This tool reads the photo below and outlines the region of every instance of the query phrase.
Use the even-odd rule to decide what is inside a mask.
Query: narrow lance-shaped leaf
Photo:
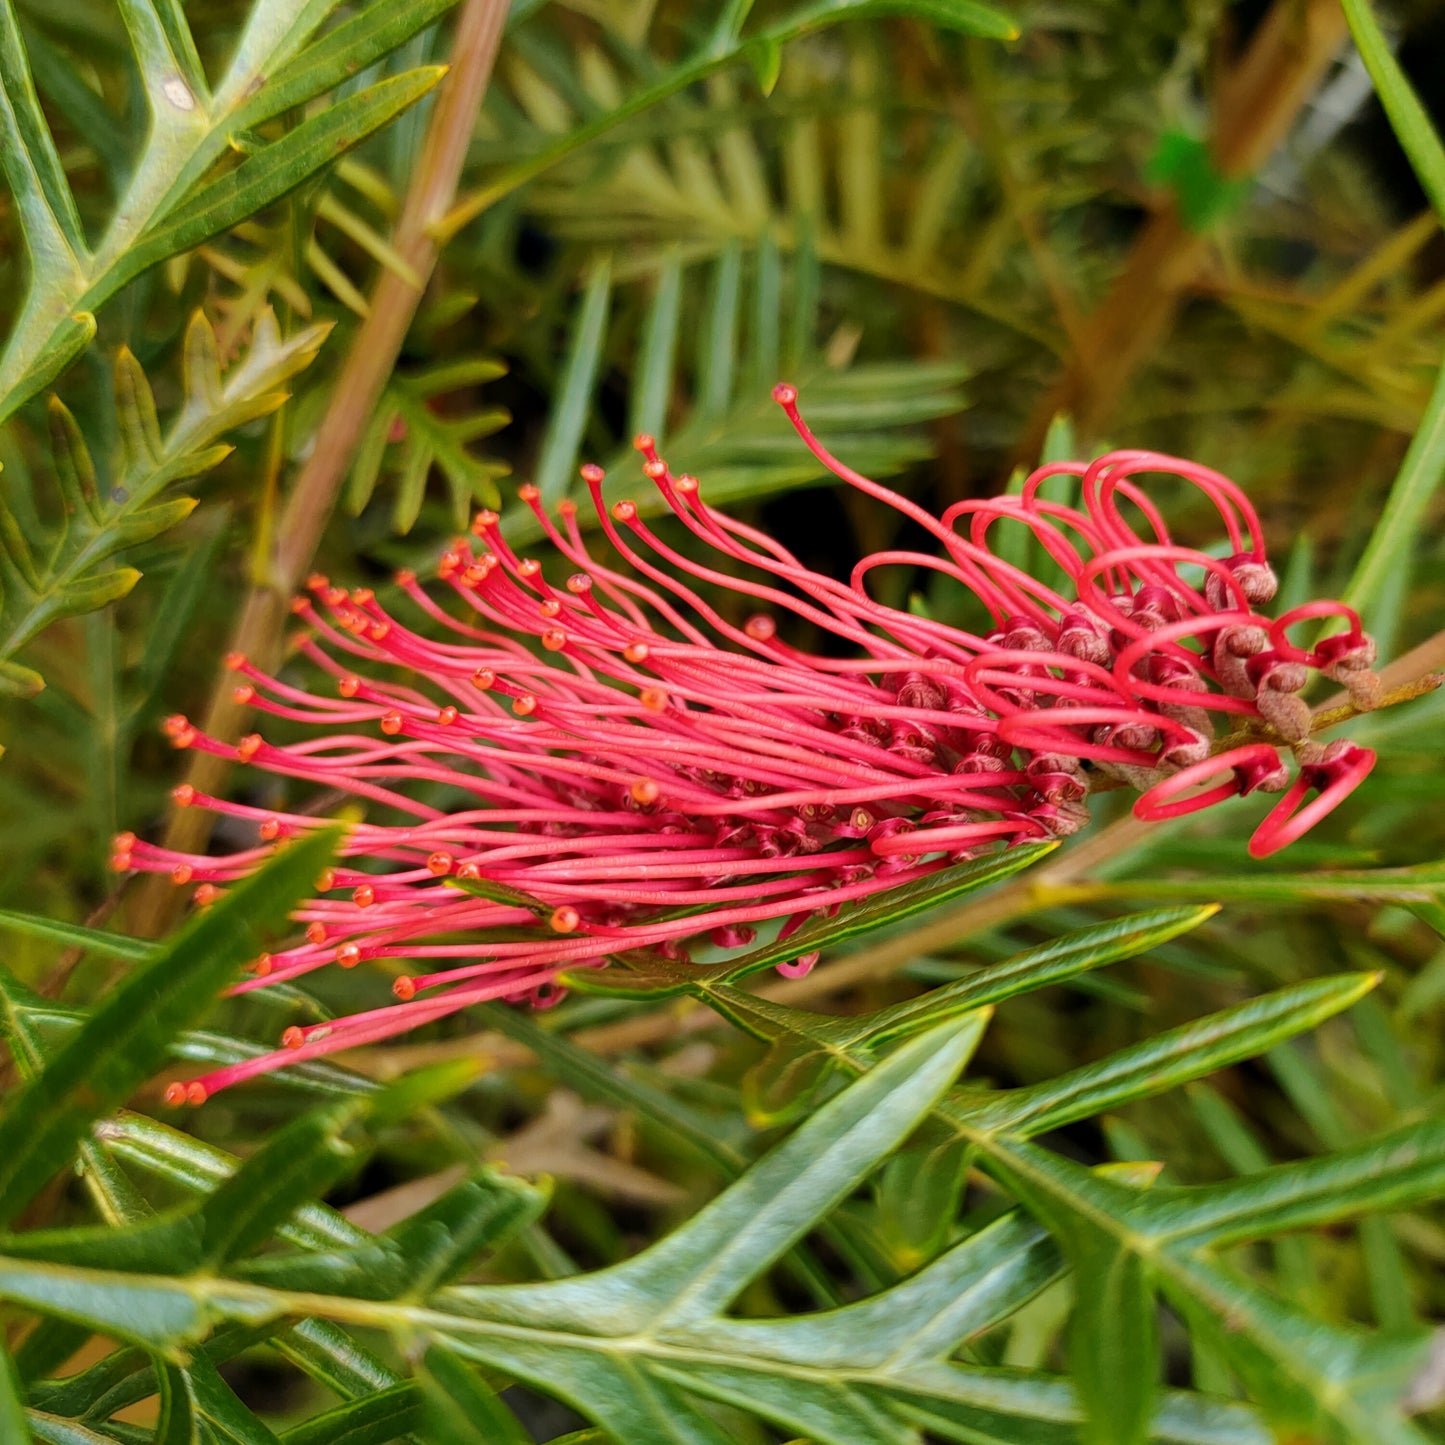
[[[15,1445],[30,1445],[32,1438],[24,1407],[23,1388],[12,1359],[8,1351],[0,1344],[0,1438]]]
[[[1295,985],[1168,1031],[1099,1061],[1045,1082],[1010,1092],[997,1102],[980,1104],[973,1116],[988,1131],[1037,1134],[1203,1076],[1236,1061],[1265,1052],[1281,1040],[1305,1031],[1353,1004],[1380,981],[1376,974],[1348,974]]]
[[[469,1367],[454,1354],[440,1345],[434,1345],[423,1358],[419,1371],[426,1403],[426,1416],[437,1439],[452,1445],[528,1445],[531,1437],[494,1391],[486,1386]]]
[[[0,1125],[0,1221],[9,1221],[45,1181],[66,1162],[90,1123],[112,1110],[160,1067],[173,1036],[198,1020],[211,1008],[218,993],[260,949],[265,931],[281,927],[291,907],[309,892],[340,836],[338,830],[327,828],[295,842],[264,868],[195,917],[153,961],[139,967],[108,997],[38,1077],[13,1097]]]

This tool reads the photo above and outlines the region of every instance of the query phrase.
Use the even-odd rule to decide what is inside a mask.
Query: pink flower
[[[1349,743],[1313,744],[1301,691],[1315,670],[1345,683],[1365,706],[1374,699],[1373,647],[1349,608],[1316,602],[1271,621],[1254,611],[1275,593],[1257,516],[1237,486],[1205,466],[1141,451],[1040,468],[1017,495],[953,505],[939,518],[831,458],[798,415],[793,387],[773,393],[806,444],[843,481],[901,512],[937,539],[937,553],[882,552],[863,559],[846,582],[810,571],[770,536],[706,506],[693,477],[673,476],[648,437],[638,438],[644,471],[691,539],[677,547],[656,534],[629,500],[603,506],[600,467],[581,469],[614,559],[589,553],[571,502],[550,517],[532,486],[520,493],[573,573],[558,588],[538,561],[516,557],[489,511],[443,554],[438,573],[454,595],[449,611],[406,572],[395,580],[422,631],[393,616],[368,588],[350,592],[316,576],[294,610],[309,624],[298,649],[334,681],[335,697],[267,674],[235,655],[242,702],[315,730],[301,741],[276,745],[255,732],[234,746],[206,736],[178,716],[165,724],[175,746],[213,752],[355,801],[364,812],[315,898],[296,913],[305,937],[258,962],[234,993],[380,958],[410,965],[392,984],[399,1002],[286,1033],[284,1049],[173,1087],[172,1100],[201,1098],[282,1064],[380,1040],[489,999],[554,1001],[562,973],[648,952],[686,960],[691,941],[738,948],[770,922],[786,937],[810,918],[995,848],[1071,833],[1084,824],[1090,784],[1102,775],[1141,790],[1140,817],[1173,817],[1257,789],[1285,792],[1249,845],[1256,857],[1286,846],[1332,808],[1368,773],[1374,755]],[[319,823],[317,816],[205,796],[182,784],[174,800],[225,815],[256,835],[256,845],[220,857],[173,853],[124,835],[116,842],[115,867],[167,872],[205,899],[262,863],[277,841]],[[867,574],[887,564],[942,572],[974,596],[989,620],[980,636],[873,601]],[[1229,552],[1223,560],[1175,543],[1138,478],[1165,473],[1195,486],[1218,512]],[[1068,583],[1058,592],[989,550],[999,522],[1025,525]],[[1295,783],[1274,744],[1255,740],[1212,757],[1214,713],[1261,721],[1302,760]],[[1342,618],[1347,629],[1306,650],[1288,640],[1295,623]],[[1041,484],[1062,473],[1078,478],[1080,508],[1044,500]],[[779,613],[826,641],[827,652],[805,652],[778,633]],[[694,588],[759,607],[739,626]],[[783,969],[806,973],[815,954]]]

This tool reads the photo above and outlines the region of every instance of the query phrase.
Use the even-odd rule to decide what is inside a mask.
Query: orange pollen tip
[[[319,592],[329,588],[329,579],[324,574],[312,573],[307,577],[306,586],[308,590]]]
[[[472,684],[482,690],[489,690],[495,685],[496,676],[493,670],[488,668],[479,668],[472,676]]]
[[[166,1087],[163,1097],[166,1104],[175,1107],[187,1103],[187,1086],[180,1082],[173,1082]]]
[[[335,952],[335,962],[343,968],[355,968],[361,960],[360,948],[354,944],[346,944],[338,947]]]
[[[578,508],[576,503],[566,499],[564,499],[557,504],[556,510],[558,514],[565,518],[571,518],[576,515]]]
[[[171,796],[176,805],[180,807],[189,807],[194,803],[196,795],[196,789],[188,783],[182,783],[171,790]]]
[[[779,383],[772,389],[772,398],[779,404],[786,407],[795,403],[797,399],[797,390],[795,386],[785,383]]]
[[[533,695],[525,693],[513,698],[512,709],[517,716],[527,716],[533,713],[537,707],[537,699]]]
[[[541,641],[544,648],[550,651],[558,651],[565,647],[567,642],[567,635],[562,628],[548,628],[541,634]]]
[[[202,883],[197,887],[193,896],[193,903],[199,908],[209,907],[221,894],[222,890],[210,883]]]
[[[227,669],[233,671],[240,671],[246,667],[248,660],[246,654],[238,651],[231,651],[226,654],[224,664]]]
[[[348,602],[349,598],[346,589],[329,585],[322,593],[323,600],[331,607],[339,607]]]
[[[402,730],[404,721],[401,713],[396,710],[390,710],[381,717],[380,728],[383,733],[389,735],[399,734]]]
[[[375,902],[375,891],[370,885],[361,885],[354,890],[352,895],[353,901],[359,908],[366,908],[372,906]]]
[[[636,519],[637,513],[635,503],[629,500],[623,500],[615,503],[611,510],[611,514],[615,520],[627,523]]]
[[[578,910],[573,907],[565,905],[557,908],[551,913],[549,921],[551,927],[556,933],[567,934],[575,931],[582,921]]]
[[[470,881],[478,881],[481,877],[480,867],[475,862],[465,862],[456,869],[456,876],[460,879]]]
[[[646,642],[634,641],[624,648],[624,657],[627,661],[635,664],[644,662],[650,654],[650,647]]]
[[[468,586],[474,587],[484,581],[490,573],[491,567],[480,562],[469,565],[462,573],[462,582]]]
[[[335,885],[335,870],[327,867],[318,877],[315,885],[318,891],[323,892],[330,891]]]
[[[392,626],[388,623],[376,622],[367,629],[367,637],[374,642],[379,642],[385,639],[389,634]]]
[[[518,575],[524,578],[530,578],[536,576],[541,570],[541,563],[534,559],[527,558],[520,560],[517,566]]]
[[[173,867],[170,874],[172,882],[178,886],[183,886],[191,881],[194,871],[191,865],[183,863]]]
[[[356,606],[369,606],[374,600],[375,594],[371,588],[362,587],[352,590],[351,599]]]
[[[540,491],[534,484],[525,483],[518,487],[518,498],[528,504],[537,501],[540,497]]]
[[[245,684],[236,687],[233,691],[233,698],[236,703],[242,705],[250,705],[255,699],[255,688],[249,684]]]
[[[311,605],[309,599],[303,596],[297,596],[290,602],[289,609],[293,615],[305,615],[311,611]]]
[[[354,675],[350,675],[339,680],[338,685],[338,692],[342,697],[351,698],[356,696],[360,690],[361,682],[359,678]]]
[[[305,1035],[302,1028],[293,1025],[288,1027],[283,1033],[281,1039],[282,1045],[289,1049],[299,1049],[305,1041]]]
[[[538,611],[540,616],[545,619],[551,619],[557,617],[562,609],[562,603],[556,598],[546,598],[539,603]]]
[[[130,854],[125,852],[112,853],[109,865],[112,871],[122,873],[130,871],[132,867],[132,858]]]
[[[580,468],[579,473],[584,481],[590,483],[600,483],[604,480],[605,474],[603,468],[594,463],[587,463]]]
[[[238,759],[243,762],[249,762],[259,750],[263,744],[263,740],[260,735],[253,733],[242,738],[238,743],[236,749]]]
[[[472,533],[479,536],[496,525],[499,519],[498,514],[489,509],[482,509],[475,514],[470,529]]]
[[[164,735],[173,738],[191,728],[188,718],[182,714],[175,714],[167,717],[162,723],[161,730]]]
[[[402,1001],[409,1001],[414,998],[417,991],[416,984],[410,977],[400,976],[393,981],[392,990],[395,997]]]
[[[660,795],[661,790],[657,782],[649,778],[639,778],[632,783],[629,790],[630,796],[634,802],[641,806],[649,806],[656,802]]]
[[[451,854],[444,851],[437,851],[430,854],[426,861],[427,868],[433,875],[439,877],[448,875],[453,869],[455,860]]]
[[[459,715],[456,707],[447,704],[439,709],[436,718],[436,723],[440,726],[446,727],[454,724],[457,720]]]
[[[273,959],[269,953],[262,953],[250,966],[250,972],[256,977],[266,977],[273,971]]]
[[[593,585],[592,579],[584,573],[577,573],[568,578],[566,584],[567,590],[575,595],[579,595],[589,592]]]
[[[310,944],[318,946],[326,941],[327,934],[324,925],[319,922],[311,922],[305,931],[305,935]]]
[[[193,1081],[185,1085],[185,1102],[195,1108],[207,1102],[208,1094],[204,1086],[199,1081]]]
[[[281,821],[274,817],[268,817],[260,823],[258,831],[261,838],[266,841],[272,841],[280,836],[282,829]]]
[[[697,478],[689,474],[684,474],[675,480],[675,488],[680,494],[691,495],[698,493],[700,483]]]
[[[400,569],[394,575],[394,581],[397,586],[407,588],[414,586],[416,582],[416,573],[410,569]]]
[[[645,453],[654,449],[656,444],[655,439],[651,434],[641,433],[634,438],[633,446],[637,451]]]
[[[654,481],[661,481],[667,474],[667,467],[665,462],[660,459],[646,461],[642,469],[645,475]]]
[[[639,701],[644,711],[655,714],[660,714],[666,710],[669,699],[666,690],[659,688],[646,688],[639,694]]]
[[[757,614],[747,620],[744,627],[745,633],[755,641],[767,641],[772,639],[776,632],[776,624],[771,617],[761,614]]]
[[[118,834],[114,837],[112,845],[117,852],[129,852],[134,848],[137,838],[134,832],[126,831]]]

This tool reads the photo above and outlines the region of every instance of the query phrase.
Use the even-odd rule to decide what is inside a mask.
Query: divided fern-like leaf
[[[55,534],[43,547],[39,537],[28,537],[3,507],[5,554],[0,566],[5,588],[0,604],[0,659],[11,667],[10,680],[0,680],[10,691],[33,692],[44,684],[38,675],[9,660],[53,621],[99,608],[128,592],[140,575],[130,567],[101,567],[124,549],[153,538],[183,520],[196,505],[191,497],[161,496],[174,482],[191,479],[218,465],[232,449],[220,440],[225,434],[277,408],[287,397],[283,384],[312,361],[330,328],[324,324],[306,327],[284,339],[269,311],[259,320],[247,352],[222,375],[214,336],[205,318],[197,313],[187,331],[184,352],[185,402],[162,432],[149,383],[134,356],[122,350],[115,367],[115,400],[121,445],[119,458],[101,471],[72,415],[57,399],[51,403],[52,452],[65,509]]]

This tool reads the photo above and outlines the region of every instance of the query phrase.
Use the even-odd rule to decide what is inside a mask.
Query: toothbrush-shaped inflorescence
[[[809,570],[773,538],[706,505],[694,477],[673,475],[649,436],[637,438],[645,473],[692,540],[677,547],[655,532],[631,500],[604,506],[601,468],[581,469],[611,556],[589,551],[572,502],[549,514],[533,486],[520,491],[571,575],[514,554],[490,511],[442,555],[438,576],[455,597],[449,610],[407,572],[396,577],[408,622],[365,589],[349,591],[315,575],[293,609],[307,626],[298,648],[332,684],[328,692],[273,676],[232,655],[241,702],[315,730],[302,741],[277,745],[255,731],[235,746],[204,735],[181,716],[166,721],[171,740],[356,800],[365,814],[297,922],[305,932],[287,948],[260,958],[235,993],[375,959],[405,962],[392,1005],[286,1032],[283,1049],[172,1087],[170,1098],[197,1102],[227,1085],[285,1064],[390,1037],[488,999],[554,1001],[560,975],[625,954],[686,960],[690,943],[744,946],[769,922],[787,936],[812,917],[997,848],[1070,834],[1086,822],[1089,785],[1101,775],[1138,789],[1141,818],[1174,817],[1256,789],[1284,793],[1249,845],[1261,857],[1298,838],[1364,778],[1374,754],[1347,742],[1314,743],[1301,691],[1315,671],[1343,683],[1361,707],[1375,702],[1374,648],[1348,607],[1315,602],[1272,620],[1256,611],[1276,590],[1256,513],[1233,482],[1198,464],[1137,450],[1039,468],[1015,495],[953,505],[940,518],[833,459],[802,421],[791,386],[773,393],[807,446],[840,479],[902,513],[936,539],[936,553],[882,552],[863,559],[846,582]],[[204,902],[320,817],[205,796],[182,784],[174,801],[227,816],[256,843],[221,857],[175,853],[122,834],[114,846],[116,868],[167,872]],[[941,572],[977,598],[990,621],[978,635],[874,601],[868,573],[890,564]],[[1164,473],[1194,485],[1218,511],[1229,551],[1222,559],[1176,544],[1140,479]],[[1063,582],[1049,586],[989,549],[998,522],[1024,524]],[[1212,756],[1218,713],[1268,736]],[[1346,625],[1309,649],[1289,639],[1295,625],[1326,620]],[[1063,473],[1077,478],[1077,508],[1044,499],[1043,483]],[[755,612],[737,624],[709,599],[744,595]],[[829,641],[827,654],[801,650],[782,635],[806,630]],[[1293,784],[1279,747],[1288,745],[1302,764]],[[782,971],[802,974],[816,959],[806,953]]]

